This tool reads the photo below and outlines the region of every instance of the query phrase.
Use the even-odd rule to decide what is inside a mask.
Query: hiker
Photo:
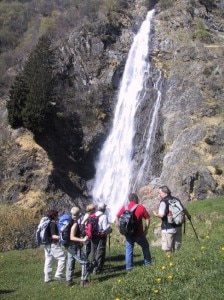
[[[97,210],[95,214],[98,218],[98,236],[94,238],[91,239],[92,262],[92,266],[93,270],[92,273],[95,275],[101,273],[103,269],[106,255],[106,253],[107,235],[111,233],[112,229],[108,221],[108,218],[106,214],[105,215],[106,209],[106,204],[100,202],[97,206]]]
[[[129,196],[129,202],[127,206],[127,207],[130,211],[137,203],[137,207],[134,211],[135,225],[135,230],[133,234],[134,235],[125,235],[126,241],[125,261],[126,263],[126,271],[131,271],[133,267],[133,258],[134,246],[136,242],[142,249],[143,254],[144,258],[144,265],[146,266],[151,264],[151,255],[149,247],[149,243],[146,237],[150,223],[150,216],[148,212],[144,206],[140,204],[139,203],[138,205],[139,201],[137,194],[133,193],[132,192]],[[119,227],[119,219],[126,208],[124,205],[119,211],[116,216],[116,223]],[[143,219],[145,219],[145,225],[143,229],[143,226]]]
[[[50,243],[44,245],[45,256],[44,275],[44,279],[45,283],[52,281],[52,275],[53,263],[55,259],[59,262],[58,263],[54,279],[57,280],[61,280],[65,279],[63,272],[65,267],[65,263],[66,257],[64,252],[61,247],[59,243],[59,236],[57,224],[58,216],[58,211],[54,209],[47,211],[47,217],[51,218],[50,219],[50,223],[48,229],[48,234],[50,237]]]
[[[86,206],[86,212],[82,219],[81,224],[82,229],[83,227],[82,231],[82,234],[85,235],[85,228],[90,214],[95,213],[96,209],[96,206],[94,204],[90,204]],[[87,240],[86,245],[86,252],[87,258],[88,258],[91,252],[91,240],[89,240],[91,239]]]
[[[175,251],[180,249],[181,245],[182,237],[182,223],[186,220],[184,219],[185,215],[189,218],[190,221],[191,217],[187,210],[183,206],[178,198],[172,196],[171,193],[170,189],[165,185],[160,187],[159,188],[159,194],[161,198],[160,204],[159,205],[158,212],[154,211],[153,212],[154,215],[162,220],[161,228],[162,244],[162,250],[164,250],[166,254],[169,254]],[[180,222],[180,224],[175,224],[175,222],[171,222],[168,220],[169,208],[169,200],[174,200],[179,202],[181,206],[181,211],[180,213],[183,218],[183,222]]]
[[[74,270],[75,265],[75,261],[78,261],[81,265],[81,277],[80,286],[83,286],[82,287],[88,283],[87,276],[88,278],[88,273],[87,266],[88,262],[85,250],[83,252],[82,248],[85,243],[88,239],[87,235],[86,237],[81,238],[81,232],[77,222],[80,215],[80,211],[78,207],[72,207],[71,212],[73,223],[70,233],[70,239],[69,244],[67,250],[67,257],[66,274],[66,278],[67,286],[70,287],[74,284],[72,278]]]

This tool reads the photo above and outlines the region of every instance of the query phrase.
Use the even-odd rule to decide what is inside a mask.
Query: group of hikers
[[[106,204],[100,202],[97,206],[93,204],[87,205],[85,215],[81,216],[79,207],[72,207],[71,211],[72,223],[70,231],[70,239],[65,251],[61,246],[58,225],[58,211],[54,209],[48,211],[47,216],[50,220],[49,228],[50,242],[44,245],[45,256],[44,273],[44,279],[45,283],[52,281],[53,264],[56,259],[58,262],[54,278],[56,280],[65,280],[68,287],[74,286],[73,278],[76,260],[81,264],[81,277],[80,286],[89,285],[88,276],[92,273],[93,275],[100,274],[103,270],[106,254],[106,247],[108,235],[113,232],[106,213]],[[169,188],[166,185],[159,187],[159,193],[161,200],[157,211],[153,211],[154,216],[161,219],[161,241],[162,249],[168,254],[173,252],[179,249],[181,245],[182,233],[181,227],[184,221],[185,215],[190,219],[190,215],[178,198],[172,196]],[[146,208],[139,203],[139,199],[136,193],[130,193],[127,205],[122,206],[116,215],[115,224],[119,227],[123,216],[127,211],[132,213],[135,226],[134,231],[130,234],[125,234],[126,245],[125,250],[125,264],[127,272],[131,271],[133,267],[134,244],[137,243],[141,247],[144,259],[144,265],[149,266],[152,262],[149,244],[146,236],[150,225],[150,215]],[[85,230],[91,216],[97,217],[98,226],[98,232],[97,236],[89,237]],[[177,214],[174,209],[179,210]]]

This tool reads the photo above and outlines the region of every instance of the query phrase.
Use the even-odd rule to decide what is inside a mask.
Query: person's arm
[[[83,221],[82,219],[81,225],[85,225],[89,217],[89,215],[90,214],[86,213],[83,218]]]
[[[150,217],[149,219],[145,219],[145,223],[144,234],[147,235],[150,224]]]
[[[88,240],[88,238],[86,235],[84,238],[80,238],[75,236],[77,231],[78,225],[77,223],[74,223],[71,229],[70,235],[70,239],[71,241],[80,242],[84,242]]]
[[[165,216],[165,212],[166,206],[165,202],[161,202],[159,206],[158,212],[154,211],[153,212],[154,216],[158,218],[163,218]]]
[[[154,216],[160,218],[161,218],[165,215],[158,213],[160,212],[153,211]]]

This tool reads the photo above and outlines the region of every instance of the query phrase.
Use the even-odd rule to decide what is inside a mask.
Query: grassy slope
[[[139,246],[135,247],[135,267],[132,272],[126,273],[124,267],[124,238],[119,235],[115,228],[111,238],[111,260],[107,259],[105,271],[102,275],[95,276],[91,276],[91,285],[83,289],[77,285],[71,288],[67,288],[64,282],[53,282],[49,284],[43,284],[43,249],[40,248],[21,251],[11,251],[0,254],[0,299],[65,299],[73,299],[86,300],[90,299],[105,300],[121,300],[176,299],[201,299],[205,300],[216,299],[223,299],[224,291],[223,279],[224,247],[223,235],[224,227],[224,198],[210,200],[198,201],[189,205],[188,209],[192,215],[192,222],[201,242],[197,240],[191,225],[188,221],[184,237],[182,249],[172,257],[166,257],[160,248],[151,247],[153,259],[153,265],[146,267],[142,267],[142,256]],[[80,269],[78,263],[75,275],[75,282],[79,284]],[[153,239],[152,232],[149,232],[149,240]],[[152,222],[157,222],[153,217]]]

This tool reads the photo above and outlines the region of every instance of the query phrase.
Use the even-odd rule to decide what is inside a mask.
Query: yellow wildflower
[[[159,294],[159,290],[157,289],[155,289],[154,292],[154,294]]]
[[[161,278],[157,278],[156,280],[158,284],[159,283],[161,282]]]
[[[220,249],[223,251],[224,251],[224,246]]]
[[[173,276],[172,275],[168,275],[167,279],[168,278],[170,280],[174,279],[173,278]]]
[[[171,261],[169,264],[170,267],[174,266],[174,265]]]
[[[164,270],[166,269],[166,266],[162,266],[161,269]]]

